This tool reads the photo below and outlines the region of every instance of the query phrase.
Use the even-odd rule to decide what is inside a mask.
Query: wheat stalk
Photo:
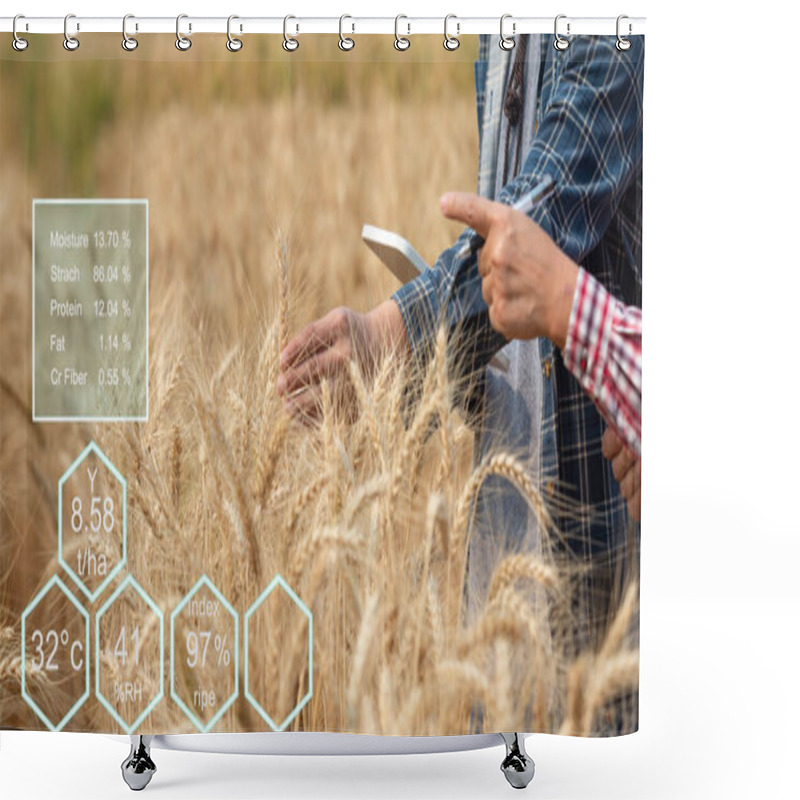
[[[521,578],[530,580],[548,588],[555,588],[558,583],[558,576],[554,567],[542,562],[538,557],[522,554],[513,554],[505,558],[494,571],[490,584],[489,595],[489,603],[493,602],[501,592]]]
[[[287,241],[279,228],[276,235],[277,243],[277,257],[279,265],[279,286],[280,308],[279,314],[280,326],[280,333],[279,342],[282,351],[288,342],[290,325],[289,320],[289,261]]]

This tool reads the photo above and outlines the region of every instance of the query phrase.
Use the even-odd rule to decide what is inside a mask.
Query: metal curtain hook
[[[353,19],[349,14],[344,14],[340,16],[339,25],[339,39],[338,46],[343,51],[349,51],[353,49],[355,45],[354,39],[350,37],[345,37],[343,33],[343,24],[345,19]],[[355,29],[355,24],[351,23],[353,33]]]
[[[288,35],[287,28],[288,22],[290,19],[294,20],[297,18],[292,15],[288,15],[284,17],[283,32],[284,40],[282,44],[283,48],[288,52],[295,52],[299,47],[299,39]],[[295,23],[296,32],[299,32],[299,24]]]
[[[134,50],[138,47],[139,41],[134,37],[132,37],[127,34],[127,21],[130,19],[134,19],[134,15],[130,14],[126,14],[123,18],[122,27],[122,40],[121,45],[123,49],[129,52]]]
[[[17,29],[17,21],[20,19],[25,19],[24,15],[18,14],[14,16],[12,26],[13,39],[12,44],[13,48],[17,51],[24,51],[28,46],[29,42],[25,39],[18,36]]]
[[[181,33],[180,26],[181,20],[188,18],[188,14],[179,14],[176,19],[176,41],[175,45],[177,49],[184,51],[188,50],[192,44],[191,39],[185,36]],[[191,30],[191,24],[190,26],[190,32]]]
[[[504,24],[506,19],[512,18],[512,14],[503,14],[500,20],[500,36],[499,47],[505,51],[509,51],[515,47],[515,40],[513,36],[516,32],[516,23],[512,21],[512,36],[505,35],[504,30]]]
[[[406,15],[402,14],[395,17],[395,39],[394,46],[397,51],[406,51],[411,45],[410,39],[399,36],[399,23],[400,19],[407,19]],[[407,23],[408,29],[408,33],[410,33],[410,24]]]
[[[555,17],[554,28],[554,33],[555,37],[554,42],[554,48],[559,51],[564,51],[569,47],[570,43],[568,39],[560,35],[559,30],[559,20],[568,18],[564,14],[560,14]],[[569,20],[567,23],[567,35],[569,35],[571,26]]]
[[[456,37],[450,36],[448,32],[448,23],[450,19],[457,19],[456,14],[449,14],[445,16],[444,25],[444,38],[443,45],[446,50],[453,51],[457,49],[460,45],[460,41],[457,37],[460,32],[460,22],[456,21]]]
[[[227,38],[226,47],[231,52],[237,52],[242,49],[243,45],[242,40],[232,36],[231,29],[231,22],[235,19],[239,19],[238,15],[229,15],[227,23]]]
[[[630,39],[621,36],[620,29],[621,31],[621,20],[628,19],[627,15],[621,15],[617,18],[616,29],[617,38],[616,47],[621,52],[626,51],[631,48],[631,43]],[[632,26],[629,22],[628,27],[628,34],[632,33]]]
[[[63,47],[69,51],[75,51],[79,46],[79,41],[77,37],[70,36],[68,32],[68,24],[70,19],[76,18],[76,14],[66,14],[64,21],[64,38]],[[76,31],[79,30],[79,25],[76,23]]]

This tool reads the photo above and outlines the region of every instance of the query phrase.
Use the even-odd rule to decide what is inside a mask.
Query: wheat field
[[[0,727],[42,727],[20,696],[20,613],[53,573],[65,577],[56,560],[58,478],[90,440],[96,441],[128,482],[128,560],[122,575],[88,610],[93,615],[122,577],[132,574],[167,617],[203,573],[211,579],[241,616],[278,573],[313,612],[313,695],[288,729],[424,735],[520,729],[596,736],[608,732],[610,709],[622,707],[622,732],[636,728],[630,698],[638,686],[638,587],[624,587],[616,615],[596,647],[576,654],[565,633],[573,570],[549,546],[557,534],[549,509],[516,453],[497,452],[481,464],[472,464],[473,433],[455,408],[445,338],[440,333],[432,363],[421,375],[387,351],[370,378],[351,368],[355,414],[326,383],[320,396],[321,423],[310,427],[291,422],[276,391],[279,349],[302,326],[340,304],[366,311],[399,285],[359,240],[364,222],[400,232],[431,262],[459,231],[437,212],[442,191],[474,188],[477,146],[470,46],[446,62],[440,43],[414,42],[415,60],[403,65],[391,48],[359,42],[360,61],[325,55],[304,39],[306,60],[294,65],[275,50],[240,64],[228,56],[204,63],[195,51],[188,66],[175,57],[124,64],[115,38],[100,66],[85,55],[68,69],[48,50],[34,66],[0,60],[4,118],[0,130],[0,526]],[[31,198],[80,196],[149,198],[150,207],[150,330],[149,419],[146,423],[34,425],[31,421]],[[479,615],[467,617],[463,590],[477,493],[490,474],[509,479],[539,517],[543,541],[535,553],[501,553]],[[250,687],[277,720],[287,715],[309,688],[307,631],[286,599],[277,598],[251,627]],[[167,694],[138,732],[191,732],[195,729]],[[76,687],[28,666],[27,684],[56,709],[63,708]],[[241,694],[215,726],[217,731],[270,729]],[[67,730],[121,730],[93,696],[70,721]],[[25,92],[47,85],[61,98],[33,101]],[[142,632],[142,647],[152,646],[158,629],[151,625]],[[422,387],[414,405],[407,403],[408,383]],[[148,671],[148,691],[158,683],[157,670]],[[112,676],[118,667],[112,658],[103,664]]]

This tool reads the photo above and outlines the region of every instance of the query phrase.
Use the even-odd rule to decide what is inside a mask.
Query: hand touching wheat
[[[295,419],[306,423],[318,419],[320,408],[320,384],[326,378],[334,391],[347,402],[353,395],[350,380],[349,363],[356,360],[363,374],[371,375],[381,353],[386,348],[400,347],[401,353],[409,348],[405,328],[399,309],[394,301],[387,300],[365,315],[344,307],[332,310],[323,318],[308,325],[287,343],[280,357],[281,374],[277,386],[278,393],[284,398],[287,409]]]

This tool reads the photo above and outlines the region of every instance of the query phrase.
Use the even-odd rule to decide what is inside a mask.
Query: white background
[[[800,700],[797,680],[800,595],[795,571],[798,565],[796,381],[798,266],[796,81],[797,5],[669,2],[655,8],[645,2],[491,3],[481,0],[350,2],[340,6],[300,0],[269,4],[238,0],[235,7],[211,0],[182,3],[141,0],[127,7],[118,0],[20,1],[19,8],[4,7],[3,14],[52,15],[225,15],[407,15],[517,16],[646,15],[644,255],[645,377],[640,733],[617,740],[598,742],[537,735],[528,740],[538,771],[527,793],[538,798],[796,798]],[[512,793],[498,769],[502,753],[500,749],[447,755],[332,758],[235,757],[155,752],[159,770],[146,793],[160,798],[351,797],[490,798]],[[128,796],[118,769],[128,747],[97,735],[4,732],[0,752],[0,792],[3,798],[103,798]]]

